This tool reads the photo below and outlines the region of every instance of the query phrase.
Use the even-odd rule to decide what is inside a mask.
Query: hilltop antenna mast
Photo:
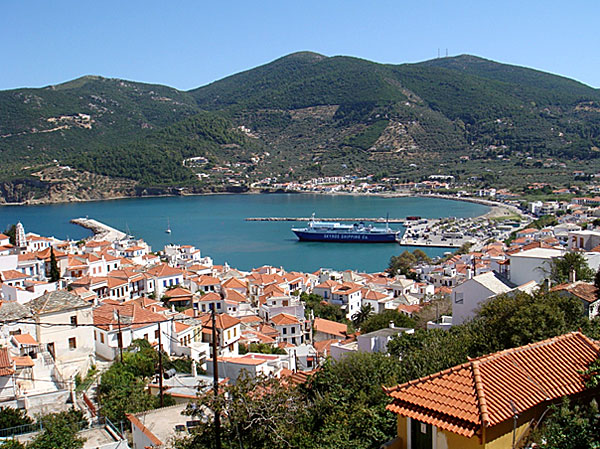
[[[448,56],[448,48],[446,48],[446,59]]]
[[[437,58],[439,59],[440,57],[440,48],[438,48]]]

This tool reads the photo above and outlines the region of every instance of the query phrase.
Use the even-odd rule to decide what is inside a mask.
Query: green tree
[[[27,449],[78,449],[82,447],[85,441],[76,435],[81,430],[84,419],[83,414],[79,411],[73,409],[67,412],[63,412],[46,415],[41,418],[42,422],[43,430],[27,445]]]
[[[4,429],[14,427],[30,424],[34,421],[28,416],[24,410],[12,408],[13,407],[0,407],[0,429]]]
[[[431,260],[429,256],[423,251],[419,249],[415,249],[412,254],[416,257],[417,263],[427,263],[431,262]]]
[[[17,225],[13,224],[9,226],[8,226],[4,232],[5,235],[9,237],[9,243],[13,245],[16,245],[16,226]]]
[[[146,391],[146,381],[142,378],[136,378],[123,364],[116,362],[103,374],[97,391],[100,408],[100,413],[108,418],[113,422],[118,422],[126,419],[125,413],[135,413],[154,408],[157,404],[156,399]]]
[[[559,284],[568,282],[571,271],[575,271],[576,280],[587,281],[592,281],[595,276],[594,270],[590,269],[585,258],[581,253],[575,252],[568,252],[563,256],[551,260],[548,272],[549,278],[555,283]]]
[[[406,250],[398,256],[392,256],[390,259],[387,272],[394,276],[399,274],[407,276],[411,276],[412,274],[410,270],[417,262],[417,257],[412,253]]]
[[[337,305],[330,304],[324,301],[324,298],[319,295],[302,293],[299,298],[304,301],[306,306],[305,311],[306,317],[310,318],[310,312],[315,313],[313,316],[338,322],[345,322],[347,321],[343,310]]]
[[[274,377],[262,377],[252,378],[243,372],[234,384],[228,384],[220,390],[220,394],[216,398],[211,389],[200,396],[195,407],[188,409],[188,413],[199,418],[199,423],[190,436],[181,439],[175,444],[178,448],[201,449],[214,448],[214,419],[204,419],[206,409],[213,411],[221,411],[221,431],[223,447],[226,449],[243,447],[248,448],[278,448],[301,447],[297,442],[311,437],[304,432],[302,424],[309,410],[304,396],[299,389],[291,385],[285,385]]]
[[[373,314],[373,307],[369,304],[363,304],[359,310],[352,317],[352,321],[355,327],[358,328]]]
[[[7,440],[0,444],[0,449],[26,449],[26,447],[22,442],[21,444],[18,440],[10,439],[12,440]]]
[[[597,403],[594,399],[588,404],[581,404],[573,402],[566,398],[564,398],[561,404],[551,406],[548,418],[546,419],[539,435],[535,438],[542,449],[597,449],[600,445],[600,416]]]
[[[560,296],[554,293],[539,291],[532,295],[522,292],[512,295],[501,295],[483,304],[478,312],[476,320],[483,326],[482,332],[487,339],[489,352],[523,345],[559,335],[575,330],[584,325],[583,307],[578,299],[568,296]]]
[[[50,282],[57,282],[60,278],[60,271],[58,267],[57,261],[52,247],[51,246],[50,261]]]
[[[409,317],[401,313],[394,309],[390,309],[378,314],[372,314],[365,320],[363,322],[361,326],[361,332],[364,334],[372,332],[381,329],[389,327],[392,321],[396,327],[413,328],[415,324],[415,321]]]

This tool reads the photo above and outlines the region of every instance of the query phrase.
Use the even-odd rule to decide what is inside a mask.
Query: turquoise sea
[[[446,217],[471,217],[486,213],[490,208],[479,204],[441,199],[405,197],[392,198],[341,195],[263,194],[259,195],[219,195],[149,198],[34,206],[0,206],[0,227],[3,231],[10,224],[22,221],[26,231],[63,238],[81,239],[90,235],[89,231],[69,223],[69,219],[88,216],[144,239],[156,250],[161,250],[168,243],[191,244],[200,249],[203,255],[211,256],[216,264],[227,262],[231,266],[246,270],[266,264],[283,267],[288,270],[315,271],[321,267],[372,272],[384,270],[391,256],[399,254],[406,249],[395,244],[372,244],[299,242],[290,229],[294,226],[301,226],[303,222],[247,222],[244,218],[273,216],[308,217],[314,212],[317,217],[385,217],[388,212],[390,217],[400,218],[416,215],[429,218]],[[431,256],[440,255],[449,250],[441,248],[428,248],[424,251]],[[165,234],[168,222],[173,234]],[[401,225],[390,225],[397,228]]]

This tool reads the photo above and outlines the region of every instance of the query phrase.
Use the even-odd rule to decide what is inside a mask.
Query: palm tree
[[[352,316],[352,320],[355,327],[358,328],[361,326],[364,321],[366,321],[373,312],[373,307],[369,304],[363,304],[358,312],[357,312]]]

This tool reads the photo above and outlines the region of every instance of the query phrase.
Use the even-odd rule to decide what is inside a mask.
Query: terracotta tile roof
[[[243,302],[248,302],[248,300],[245,295],[236,290],[230,289],[225,289],[225,296],[227,300],[238,302],[238,303]]]
[[[240,320],[225,313],[221,314],[217,314],[215,321],[217,329],[227,329],[232,327],[240,323]],[[206,313],[199,317],[202,323],[204,333],[211,333],[212,326],[211,315],[210,313]]]
[[[205,294],[200,297],[200,301],[204,302],[213,301],[218,301],[222,300],[221,296],[218,293],[214,292],[210,292],[206,294]]]
[[[284,296],[285,294],[284,290],[274,284],[271,284],[264,288],[264,295],[277,296]]]
[[[33,367],[34,363],[30,356],[11,356],[12,360],[14,361],[17,368],[22,367]]]
[[[259,317],[255,315],[248,315],[250,316],[246,316],[240,317],[240,321],[247,324],[250,323],[261,323],[262,321],[263,320]]]
[[[240,280],[236,278],[233,277],[223,282],[222,286],[226,288],[233,289],[237,288],[240,289],[244,289],[246,288],[246,284]]]
[[[333,321],[316,317],[314,321],[313,326],[313,330],[316,332],[320,332],[332,335],[336,335],[345,338],[347,334],[347,325]]]
[[[10,239],[9,238],[9,236],[0,233],[0,240]]]
[[[598,300],[597,296],[597,289],[594,285],[590,283],[586,283],[582,281],[577,281],[573,283],[567,283],[558,285],[551,288],[550,291],[555,292],[566,292],[570,293],[578,298],[587,302],[592,303]]]
[[[16,270],[7,270],[3,271],[0,271],[0,279],[4,282],[12,280],[23,279],[25,279],[29,277],[28,275],[24,274],[23,273]]]
[[[175,288],[168,290],[164,293],[166,297],[173,298],[179,298],[181,297],[188,298],[192,296],[192,292],[190,290],[180,287],[175,287]]]
[[[9,353],[7,348],[0,348],[0,376],[8,376],[14,374],[13,364]]]
[[[220,281],[218,278],[211,276],[205,275],[203,275],[199,277],[197,281],[195,281],[197,285],[203,286],[216,285],[220,285]]]
[[[109,330],[112,324],[113,330],[117,328],[118,324],[118,320],[115,313],[118,311],[120,315],[121,329],[128,328],[137,329],[152,325],[156,322],[168,321],[166,317],[162,315],[141,307],[134,301],[129,301],[125,303],[119,303],[115,304],[114,302],[104,301],[101,305],[93,310],[93,325],[104,330]]]
[[[187,324],[182,323],[177,321],[175,321],[175,331],[178,333],[184,332],[184,331],[188,330],[191,326]]]
[[[327,280],[315,286],[315,288],[330,288],[339,285],[339,283],[332,280]]]
[[[331,351],[331,345],[340,341],[342,340],[338,339],[329,339],[327,340],[320,341],[314,343],[313,346],[318,353],[320,355],[324,355],[326,350],[329,355]]]
[[[162,277],[167,277],[181,275],[183,274],[182,270],[170,266],[166,264],[160,264],[148,270],[147,269],[147,273],[155,277],[161,278]],[[132,261],[127,260],[128,265],[134,265]],[[126,260],[125,258],[121,260]]]
[[[579,332],[574,332],[521,347],[510,349],[478,358],[458,366],[385,390],[394,400],[386,408],[391,411],[466,437],[471,438],[482,426],[491,427],[513,417],[512,400],[517,413],[521,413],[543,402],[585,391],[585,382],[581,373],[600,353],[600,346]]]
[[[384,299],[389,298],[389,295],[374,290],[368,289],[362,289],[362,295],[363,299],[374,300],[378,301]]]
[[[279,326],[284,325],[293,325],[300,324],[298,319],[294,316],[285,313],[281,313],[272,317],[270,321],[275,325]]]
[[[14,335],[13,338],[14,340],[21,345],[29,345],[36,346],[39,344],[31,335],[27,333],[28,334]]]

